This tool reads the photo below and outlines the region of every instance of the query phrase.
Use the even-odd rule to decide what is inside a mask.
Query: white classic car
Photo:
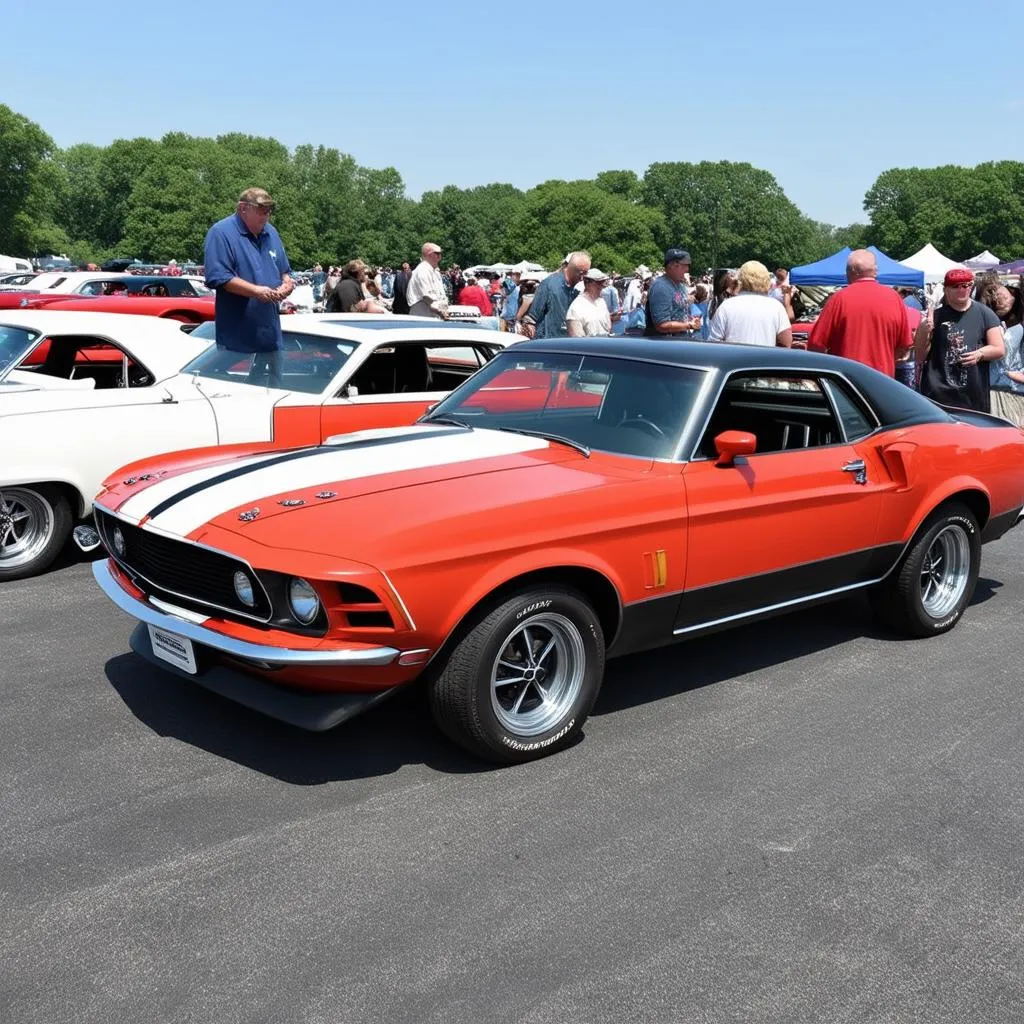
[[[336,433],[409,424],[516,337],[466,325],[417,318],[348,314],[293,315],[283,320],[284,351],[255,355],[216,348],[214,322],[202,324],[189,335],[178,322],[100,312],[0,311],[0,494],[0,581],[41,573],[58,554],[75,524],[87,520],[102,480],[116,469],[159,452],[261,441],[273,448],[315,444]],[[75,539],[86,551],[98,541],[92,529],[75,530]]]

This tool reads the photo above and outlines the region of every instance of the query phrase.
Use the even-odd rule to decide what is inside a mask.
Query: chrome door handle
[[[864,460],[854,460],[843,465],[841,471],[855,474],[854,480],[856,484],[864,485],[867,483],[866,466]]]

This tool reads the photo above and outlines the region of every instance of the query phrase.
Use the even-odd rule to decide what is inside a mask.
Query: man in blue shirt
[[[215,322],[217,347],[234,352],[278,354],[283,345],[278,304],[292,292],[291,269],[279,234],[268,220],[275,206],[268,193],[260,188],[249,188],[240,195],[235,213],[212,225],[206,236],[204,250],[205,278],[207,286],[215,289]],[[271,383],[279,382],[279,360],[276,355],[264,355],[253,362],[265,367]]]
[[[538,286],[527,317],[534,323],[529,335],[536,338],[567,337],[566,316],[569,306],[577,294],[575,287],[591,267],[591,259],[589,253],[581,251],[569,254],[561,270],[548,275]]]
[[[503,282],[502,291],[503,295],[500,316],[500,330],[514,333],[516,316],[520,302],[520,286],[521,274],[517,271],[510,271]]]
[[[690,267],[690,254],[681,248],[669,248],[664,254],[665,273],[651,284],[645,311],[646,321],[645,334],[649,337],[685,337],[695,327],[695,321],[691,318],[687,277]]]

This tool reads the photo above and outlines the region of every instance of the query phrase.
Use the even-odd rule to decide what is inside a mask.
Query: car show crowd
[[[785,267],[771,272],[759,261],[692,274],[690,254],[679,246],[666,250],[662,269],[638,266],[632,276],[612,275],[592,266],[588,252],[572,252],[550,273],[533,263],[441,267],[443,253],[439,244],[424,242],[417,264],[371,266],[361,259],[295,272],[288,266],[283,244],[268,221],[275,205],[264,189],[252,188],[241,194],[235,213],[210,229],[204,263],[145,264],[128,258],[112,261],[101,269],[132,275],[204,277],[218,295],[217,318],[233,320],[226,311],[235,308],[240,332],[258,332],[280,313],[328,312],[466,319],[526,338],[565,336],[641,336],[685,340],[807,348],[859,360],[948,406],[959,406],[994,413],[1024,426],[1024,362],[1021,357],[1024,305],[1020,276],[953,266],[940,281],[917,287],[891,287],[880,281],[873,251],[852,251],[846,262],[846,287],[802,287],[792,283]],[[233,237],[239,228],[252,239],[270,238],[269,258],[250,259],[240,277],[211,257],[211,239],[226,228]],[[123,295],[129,292],[122,280],[97,283],[97,294]],[[249,285],[245,274],[258,276],[261,259],[274,285]],[[221,262],[247,250],[221,246]],[[31,274],[8,283],[31,290]],[[157,283],[146,294],[166,295]],[[240,335],[230,347],[246,347]],[[99,271],[93,263],[78,269]],[[260,307],[270,301],[275,312]]]

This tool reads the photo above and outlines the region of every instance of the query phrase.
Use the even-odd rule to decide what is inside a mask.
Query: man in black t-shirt
[[[923,318],[915,334],[916,359],[923,367],[920,392],[940,405],[971,409],[990,413],[989,363],[1003,358],[1005,351],[1001,322],[993,311],[969,298],[974,275],[967,269],[954,269],[947,272],[944,279],[943,302]]]

